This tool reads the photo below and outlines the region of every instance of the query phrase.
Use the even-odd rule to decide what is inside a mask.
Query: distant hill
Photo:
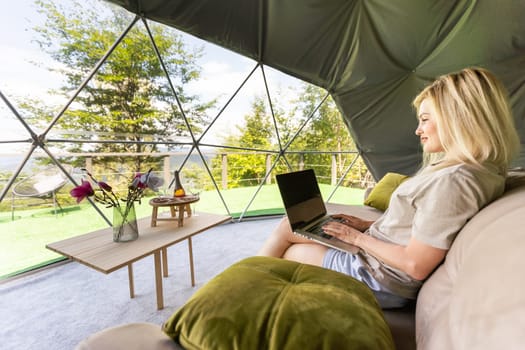
[[[0,173],[9,172],[14,172],[20,165],[24,158],[24,156],[4,156],[0,155]],[[29,171],[32,169],[34,162],[31,158],[25,166],[23,171]]]
[[[15,171],[21,163],[24,158],[24,155],[0,155],[0,173],[11,172]],[[174,155],[170,157],[171,168],[173,169],[179,166],[185,158],[184,153],[179,155]],[[201,166],[202,161],[198,153],[193,152],[188,161],[188,163],[195,163]],[[35,161],[30,158],[23,171],[30,172],[32,169]],[[207,153],[202,155],[205,157],[206,162],[208,162],[216,155],[214,154]]]

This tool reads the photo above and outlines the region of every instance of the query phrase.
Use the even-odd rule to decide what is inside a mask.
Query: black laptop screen
[[[279,188],[286,211],[289,220],[293,230],[299,228],[316,219],[326,215],[326,210],[322,196],[313,169],[308,169],[301,171],[293,172],[282,174],[278,174],[276,177]]]

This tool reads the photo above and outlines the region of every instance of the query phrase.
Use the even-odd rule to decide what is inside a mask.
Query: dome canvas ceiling
[[[518,131],[524,144],[525,138],[525,1],[519,0],[442,1],[428,0],[361,0],[164,0],[108,0],[144,17],[173,27],[248,57],[286,73],[327,89],[338,105],[365,161],[376,180],[389,170],[409,174],[419,167],[421,159],[419,140],[414,133],[417,122],[411,102],[420,89],[437,76],[469,66],[480,66],[490,69],[501,78],[509,91]],[[525,151],[524,146],[515,166],[525,166]]]

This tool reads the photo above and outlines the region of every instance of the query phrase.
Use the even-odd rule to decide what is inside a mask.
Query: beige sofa
[[[525,280],[522,275],[525,270],[525,183],[523,176],[509,178],[507,191],[501,198],[486,207],[467,223],[456,239],[444,262],[425,283],[418,297],[417,304],[402,310],[384,310],[385,317],[391,328],[397,349],[416,349],[430,350],[453,349],[523,349],[525,345]],[[91,336],[80,343],[76,350],[98,349],[178,349],[177,345],[161,332],[159,325],[145,324],[131,324],[104,330]],[[370,217],[378,215],[378,211],[365,207],[341,206],[335,205],[330,209]]]

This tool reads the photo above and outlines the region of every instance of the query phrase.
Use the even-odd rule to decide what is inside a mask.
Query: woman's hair
[[[457,72],[441,76],[430,85],[425,88],[413,101],[413,106],[418,110],[423,100],[428,98],[434,105],[436,113],[436,122],[438,134],[445,152],[434,157],[425,154],[425,163],[441,161],[438,168],[460,163],[466,163],[476,166],[485,166],[491,164],[497,167],[501,173],[505,174],[510,163],[520,149],[520,140],[515,128],[506,90],[501,82],[490,72],[481,68],[467,68]]]

